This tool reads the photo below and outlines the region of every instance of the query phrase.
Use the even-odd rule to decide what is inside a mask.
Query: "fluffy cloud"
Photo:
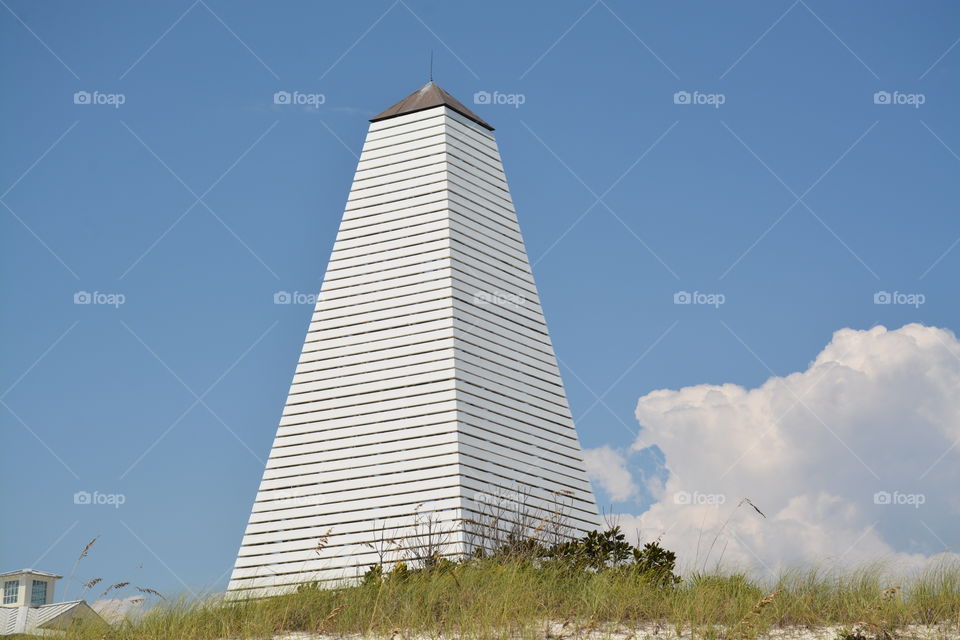
[[[592,482],[597,483],[608,493],[612,500],[622,502],[635,498],[638,492],[638,488],[631,473],[626,467],[626,460],[624,454],[608,446],[603,446],[598,448],[584,450],[584,460],[588,474]]]
[[[656,501],[643,515],[622,517],[622,523],[629,531],[639,527],[646,539],[661,537],[666,547],[675,549],[688,568],[721,563],[771,571],[795,563],[856,564],[879,559],[914,565],[933,554],[958,548],[960,534],[956,524],[960,509],[960,344],[948,330],[911,324],[898,329],[840,330],[805,371],[770,379],[754,390],[733,384],[697,386],[652,392],[639,399],[636,414],[642,429],[633,451],[657,446],[665,456],[666,480],[648,488]],[[632,484],[626,462],[612,451],[591,454],[604,467],[597,477],[615,500]],[[762,518],[743,498],[748,498],[766,515]]]

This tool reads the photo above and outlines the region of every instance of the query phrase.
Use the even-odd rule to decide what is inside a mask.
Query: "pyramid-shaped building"
[[[252,596],[280,593],[303,583],[354,580],[372,565],[468,554],[478,547],[496,548],[517,534],[559,539],[580,535],[599,526],[596,507],[491,126],[432,82],[372,119],[304,346],[229,585],[230,591]]]

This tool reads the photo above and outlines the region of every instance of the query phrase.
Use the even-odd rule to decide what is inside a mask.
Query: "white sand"
[[[724,638],[722,630],[714,628],[714,633],[706,635],[702,632],[695,634],[686,629],[679,634],[673,627],[649,624],[630,628],[624,626],[589,628],[554,623],[546,626],[538,637],[544,640],[695,640],[707,638]],[[757,638],[768,640],[838,640],[842,632],[855,630],[836,626],[826,626],[815,628],[796,627],[775,629]],[[960,632],[955,628],[913,625],[895,631],[892,636],[896,640],[960,640]],[[367,640],[363,635],[342,636],[333,636],[304,633],[295,633],[276,636],[273,640]],[[462,640],[458,638],[436,638],[405,635],[398,633],[376,640]],[[867,640],[874,640],[877,635],[860,629]]]

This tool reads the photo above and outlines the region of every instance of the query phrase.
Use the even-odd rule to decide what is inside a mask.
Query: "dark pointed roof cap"
[[[494,128],[476,115],[455,98],[435,83],[431,81],[421,88],[374,117],[370,121],[375,122],[444,105],[463,116],[493,132]]]

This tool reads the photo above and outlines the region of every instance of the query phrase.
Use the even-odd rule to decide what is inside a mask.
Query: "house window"
[[[47,600],[47,582],[35,580],[32,583],[31,602],[31,606],[40,606],[46,604]]]
[[[16,604],[18,597],[18,592],[19,580],[12,580],[10,581],[5,581],[3,585],[3,604]]]

